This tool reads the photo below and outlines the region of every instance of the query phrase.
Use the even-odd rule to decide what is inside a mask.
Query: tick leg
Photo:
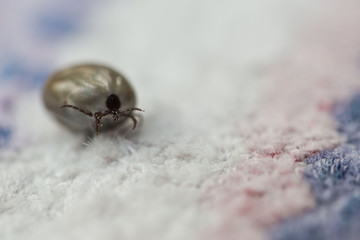
[[[145,111],[139,108],[130,108],[123,111],[120,111],[119,114],[124,114],[124,115],[129,112],[136,111],[140,111],[144,112]]]
[[[112,113],[110,112],[112,111],[104,111],[106,112],[101,113],[103,112],[95,112],[94,115],[95,119],[96,131],[96,135],[98,135],[99,129],[99,124],[101,127],[101,119],[106,116]]]
[[[103,116],[104,115],[100,112],[95,112],[94,116],[95,118],[96,134],[97,136],[99,131],[99,126],[101,123],[101,121],[100,121]]]
[[[118,122],[119,120],[119,115],[118,114],[114,114],[112,115],[114,122]]]
[[[67,108],[72,108],[81,112],[88,116],[92,117],[94,115],[90,112],[88,112],[77,107],[72,105],[64,104],[66,105],[64,105],[60,107],[61,109],[64,108],[69,107]]]
[[[135,117],[130,114],[121,114],[132,119],[133,123],[133,126],[132,130],[134,130],[135,129],[137,124],[137,119],[136,121]]]
[[[133,115],[130,114],[134,111],[140,111],[144,112],[144,110],[134,107],[136,108],[130,108],[120,112],[119,110],[118,115],[123,116],[125,116],[131,118],[133,122],[133,126],[132,130],[136,129],[137,121]]]

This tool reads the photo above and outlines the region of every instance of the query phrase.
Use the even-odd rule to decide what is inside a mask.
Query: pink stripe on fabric
[[[256,111],[245,120],[241,120],[238,135],[244,138],[249,156],[239,155],[233,157],[238,159],[239,164],[233,168],[232,172],[223,174],[214,185],[209,188],[203,200],[205,205],[219,216],[218,220],[200,236],[200,239],[264,239],[268,229],[278,222],[314,207],[314,201],[307,184],[302,178],[304,167],[303,158],[325,149],[333,147],[341,143],[341,139],[336,130],[336,125],[329,113],[334,101],[347,97],[355,91],[360,89],[360,22],[359,3],[354,0],[345,4],[337,1],[332,1],[325,3],[333,7],[326,10],[314,26],[307,30],[308,34],[297,44],[297,48],[291,53],[266,76],[267,84],[262,101]]]

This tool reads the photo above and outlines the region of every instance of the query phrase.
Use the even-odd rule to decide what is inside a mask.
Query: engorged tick
[[[143,111],[142,109],[135,107],[136,101],[135,93],[129,83],[121,74],[110,68],[104,66],[92,64],[83,64],[59,71],[50,77],[44,89],[44,101],[45,105],[53,114],[58,120],[70,128],[76,130],[85,130],[89,129],[88,119],[94,116],[96,133],[99,134],[99,127],[103,126],[108,129],[117,127],[117,122],[122,122],[125,118],[131,118],[133,122],[133,129],[135,129],[137,124],[136,118],[132,115],[133,111]],[[61,109],[70,108],[78,111],[58,111],[59,107]],[[113,121],[109,121],[106,116],[111,115]]]

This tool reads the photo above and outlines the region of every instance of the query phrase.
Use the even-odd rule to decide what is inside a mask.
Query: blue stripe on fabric
[[[7,146],[7,144],[10,142],[11,134],[12,136],[12,132],[11,128],[5,127],[1,127],[0,125],[0,149]]]
[[[276,240],[347,240],[345,239],[354,240],[360,239],[360,95],[355,95],[349,102],[339,104],[335,107],[334,116],[339,124],[338,131],[345,136],[346,140],[344,144],[334,149],[329,149],[306,159],[307,168],[304,175],[304,179],[310,184],[316,203],[316,207],[312,210],[294,218],[286,221],[275,228],[271,234],[271,239]]]
[[[69,34],[76,32],[78,28],[78,22],[76,17],[65,13],[43,13],[42,15],[38,17],[36,21],[36,25],[38,33],[45,37],[54,38],[52,39],[63,37]]]
[[[23,68],[20,62],[12,59],[8,59],[8,61],[1,66],[0,73],[0,79],[7,79],[18,76],[19,75],[23,72]]]
[[[355,144],[355,145],[360,143],[360,94],[359,94],[355,96],[347,103],[344,106],[340,104],[336,107],[334,113],[335,117],[339,123],[338,131],[343,134],[347,137],[347,142],[351,144]]]
[[[0,82],[9,82],[12,84],[16,84],[16,83],[20,84],[25,88],[31,88],[35,87],[36,88],[43,85],[49,74],[49,70],[39,69],[33,69],[27,66],[26,66],[24,62],[13,59],[10,59],[0,67]]]

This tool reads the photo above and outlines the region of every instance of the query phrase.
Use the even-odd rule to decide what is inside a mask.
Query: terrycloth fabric
[[[359,42],[360,4],[355,0],[344,2],[332,0],[326,2],[314,1],[257,0],[220,2],[215,0],[156,1],[97,1],[20,0],[3,3],[0,9],[0,50],[0,239],[260,239],[340,239],[357,239],[360,200],[358,192],[359,128],[358,110],[360,89]],[[145,110],[142,126],[135,131],[103,133],[90,139],[72,133],[57,124],[45,110],[41,101],[41,87],[49,74],[56,69],[79,62],[99,62],[110,65],[123,72],[134,86],[139,100],[137,105]]]
[[[313,194],[318,206],[311,211],[283,224],[274,231],[273,239],[332,239],[358,239],[360,232],[360,165],[359,128],[360,120],[359,115],[360,97],[357,95],[348,102],[339,104],[334,109],[334,114],[339,124],[338,129],[340,133],[344,134],[345,142],[340,146],[333,149],[325,150],[318,154],[307,158],[305,161],[308,167],[305,172],[304,178],[311,185]]]

